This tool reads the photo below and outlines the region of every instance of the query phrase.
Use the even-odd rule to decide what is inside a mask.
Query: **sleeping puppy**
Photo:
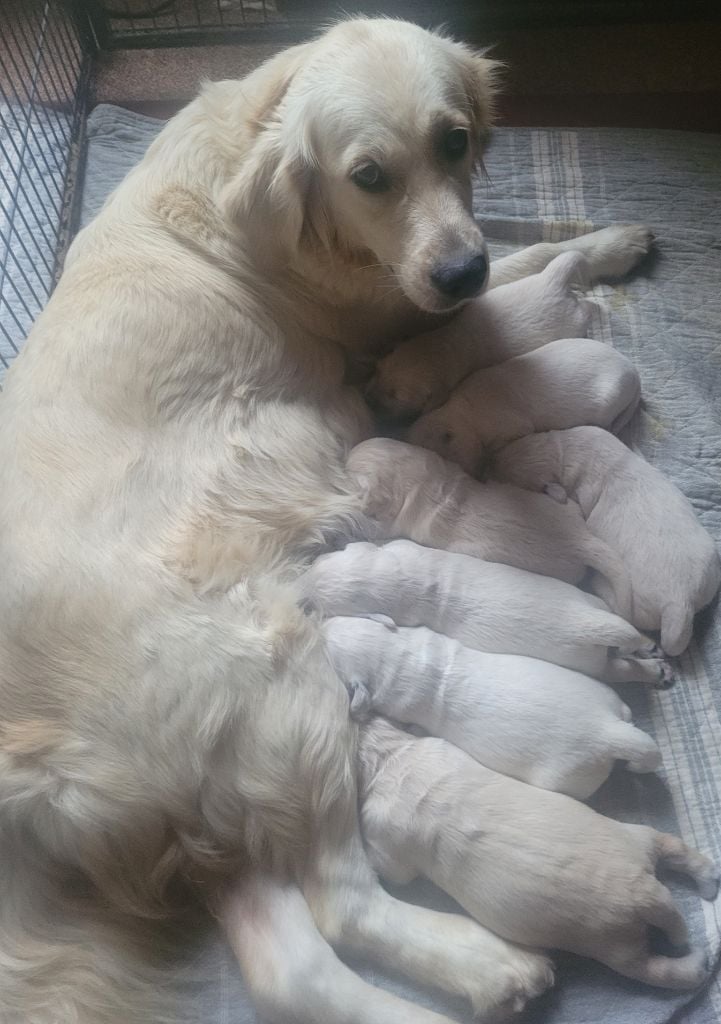
[[[423,545],[466,554],[578,583],[590,567],[603,574],[613,591],[615,608],[624,618],[631,619],[631,591],[627,570],[612,548],[591,533],[575,505],[555,503],[551,498],[499,483],[478,483],[452,463],[431,452],[396,440],[377,438],[363,442],[351,451],[347,466],[360,489],[363,512],[378,524],[383,539],[406,538]]]
[[[400,540],[378,547],[366,542],[351,543],[344,550],[321,556],[298,580],[299,597],[326,616],[382,616],[401,626],[425,626],[480,651],[536,657],[609,682],[646,682],[664,688],[674,680],[667,663],[654,656],[654,647],[638,630],[610,611],[601,600],[561,581],[464,555],[422,547],[410,541]]]
[[[511,441],[535,432],[591,424],[619,431],[631,419],[640,399],[640,382],[637,372],[628,359],[609,346],[596,341],[579,339],[563,339],[494,367],[472,373],[439,409],[421,417],[408,431],[406,438],[409,442],[437,452],[475,476],[489,454]]]
[[[362,618],[334,617],[324,624],[324,634],[332,663],[352,696],[351,710],[357,715],[369,709],[398,721],[422,727],[429,734],[449,741],[485,766],[528,783],[585,800],[605,782],[617,759],[627,761],[631,772],[649,772],[660,766],[660,753],[653,739],[631,724],[631,712],[612,689],[581,674],[533,658],[480,653],[423,627],[395,627]]]
[[[453,896],[475,919],[507,939],[532,946],[565,950],[598,960],[623,975],[657,986],[680,989],[697,987],[705,978],[705,956],[698,950],[676,957],[653,954],[649,948],[649,927],[660,929],[676,947],[687,944],[687,929],[668,889],[654,875],[659,863],[693,877],[704,900],[715,898],[719,874],[711,862],[675,837],[642,826],[616,822],[565,796],[532,787],[485,768],[443,739],[413,737],[376,718],[361,734],[361,811],[364,836],[375,866],[388,880],[403,884],[422,874]]]
[[[500,363],[562,338],[586,336],[592,305],[578,294],[577,288],[586,284],[589,273],[588,259],[576,250],[558,255],[541,273],[493,289],[466,307],[452,322],[403,343],[379,363],[367,390],[369,401],[384,413],[397,417],[411,416],[431,411],[446,401],[454,387],[471,372]]]
[[[564,502],[568,497],[578,504],[592,532],[616,550],[630,571],[633,590],[633,620],[641,630],[660,630],[662,647],[669,655],[680,655],[691,639],[694,614],[712,600],[721,582],[721,562],[713,540],[698,522],[692,507],[683,494],[659,472],[606,431],[590,426],[532,435],[514,442],[495,455],[492,472],[501,480],[552,494]],[[601,580],[594,588],[613,606],[615,599]]]

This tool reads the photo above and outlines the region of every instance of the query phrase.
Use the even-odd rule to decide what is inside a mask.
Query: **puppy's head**
[[[457,465],[467,473],[480,479],[485,479],[487,472],[487,464],[489,457],[489,451],[476,437],[471,425],[447,415],[445,407],[441,408],[419,418],[407,432],[405,439],[408,443],[427,449],[438,454],[448,461]]]
[[[491,118],[496,64],[445,38],[404,22],[380,19],[343,22],[291,58],[277,92],[276,102],[267,111],[248,159],[233,185],[236,216],[254,220],[266,232],[308,255],[315,249],[324,250],[350,270],[379,266],[387,271],[389,287],[398,286],[418,308],[431,312],[448,311],[484,290],[488,274],[488,259],[483,236],[471,213],[471,172],[480,155],[482,135]]]

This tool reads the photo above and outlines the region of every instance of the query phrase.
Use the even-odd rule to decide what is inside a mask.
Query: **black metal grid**
[[[59,0],[4,0],[0,8],[0,376],[9,363],[45,303],[58,275],[67,243],[73,229],[79,190],[74,187],[80,169],[94,43],[86,20],[78,9]]]

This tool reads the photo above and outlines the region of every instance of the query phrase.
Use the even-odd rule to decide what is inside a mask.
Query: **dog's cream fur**
[[[234,941],[244,928],[236,913],[261,863],[271,913],[292,921],[299,961],[284,963],[277,944],[243,961],[246,983],[272,1021],[348,1020],[342,993],[352,992],[353,1024],[442,1024],[440,1018],[348,978],[324,941],[382,958],[408,975],[469,996],[479,1013],[521,1003],[549,982],[547,960],[504,945],[507,986],[489,982],[487,932],[459,916],[440,916],[394,901],[380,888],[364,854],[357,825],[355,733],[344,688],[328,662],[318,625],[299,610],[289,581],[319,544],[359,527],[344,461],[369,428],[368,410],[343,383],[344,352],[388,347],[457,307],[434,287],[430,274],[438,260],[465,260],[485,244],[471,213],[471,168],[492,103],[493,65],[462,46],[399,21],[350,21],[271,60],[243,81],[213,84],[171,121],[92,224],[75,239],[59,284],[9,375],[0,403],[0,789],[1,892],[0,1016],[5,1024],[143,1024],[183,1018],[180,1008],[163,1008],[163,990],[145,957],[133,954],[137,932],[152,936],[151,920],[169,915],[181,881],[214,906]],[[595,269],[629,268],[642,253],[638,232],[617,229],[581,240]],[[543,244],[496,267],[499,281],[541,270],[560,250]],[[370,159],[383,165],[392,186],[379,195],[361,191],[350,175]],[[441,155],[445,131],[467,129],[469,152],[452,162]],[[301,954],[309,950],[325,974],[311,997]]]
[[[442,739],[413,737],[378,719],[363,731],[361,745],[361,808],[363,832],[375,866],[389,880],[402,884],[421,874],[432,879],[480,921],[508,939],[576,952],[603,962],[625,976],[671,988],[693,988],[705,978],[705,956],[699,949],[674,958],[649,951],[649,924],[661,929],[675,946],[684,946],[688,938],[685,923],[667,888],[654,876],[657,862],[691,875],[705,900],[715,898],[719,874],[709,860],[690,849],[679,839],[643,826],[621,823],[604,817],[567,796],[532,787],[487,769]]]
[[[381,410],[394,416],[405,416],[429,412],[445,402],[456,385],[473,371],[500,363],[559,339],[586,336],[592,305],[578,294],[578,289],[589,282],[589,261],[577,250],[559,255],[541,273],[494,288],[460,312],[450,323],[405,342],[380,361],[367,389],[368,397]]]
[[[694,614],[711,601],[721,585],[721,564],[717,548],[696,517],[690,503],[680,491],[659,472],[606,431],[590,426],[527,436],[509,445],[495,455],[493,473],[500,479],[539,491],[547,490],[564,502],[568,497],[578,504],[591,530],[619,553],[631,574],[633,593],[632,621],[643,630],[660,630],[662,647],[668,654],[678,655],[687,647],[692,631]],[[611,604],[615,598],[598,580],[599,592]]]
[[[430,735],[448,740],[487,767],[531,784],[586,800],[605,781],[617,760],[625,760],[633,772],[650,772],[660,765],[660,753],[654,741],[631,723],[631,711],[610,687],[578,673],[533,658],[477,652],[423,627],[397,627],[363,618],[333,617],[323,626],[332,663],[352,695],[352,711],[357,715],[370,711],[423,729]]]
[[[478,651],[534,657],[610,682],[641,681],[664,687],[673,680],[667,663],[656,657],[653,645],[632,626],[611,612],[601,600],[561,581],[465,555],[427,548],[406,540],[396,540],[381,547],[365,542],[352,543],[343,550],[319,557],[298,584],[306,601],[327,616],[382,616],[401,626],[425,626]]]
[[[472,474],[479,472],[492,452],[513,440],[535,432],[591,424],[619,431],[629,421],[641,399],[638,373],[628,359],[609,346],[589,339],[562,339],[493,367],[475,372],[464,380],[444,405],[418,419],[406,435],[408,441],[439,453]]]
[[[359,485],[363,510],[379,527],[380,536],[387,538],[406,538],[427,546],[483,558],[576,583],[583,579],[589,566],[603,575],[614,596],[614,609],[624,618],[631,618],[631,594],[629,577],[623,562],[605,541],[601,541],[588,529],[575,504],[561,504],[544,495],[534,495],[520,488],[492,482],[480,483],[454,465],[430,451],[392,439],[373,438],[352,449],[346,466]]]

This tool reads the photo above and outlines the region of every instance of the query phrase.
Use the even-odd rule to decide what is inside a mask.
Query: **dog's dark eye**
[[[461,158],[466,154],[468,147],[468,132],[462,128],[453,128],[446,133],[443,139],[443,151],[445,156],[450,160],[457,160]]]
[[[351,173],[351,180],[360,188],[369,192],[379,192],[387,190],[389,186],[388,179],[380,167],[372,161],[359,167]]]

